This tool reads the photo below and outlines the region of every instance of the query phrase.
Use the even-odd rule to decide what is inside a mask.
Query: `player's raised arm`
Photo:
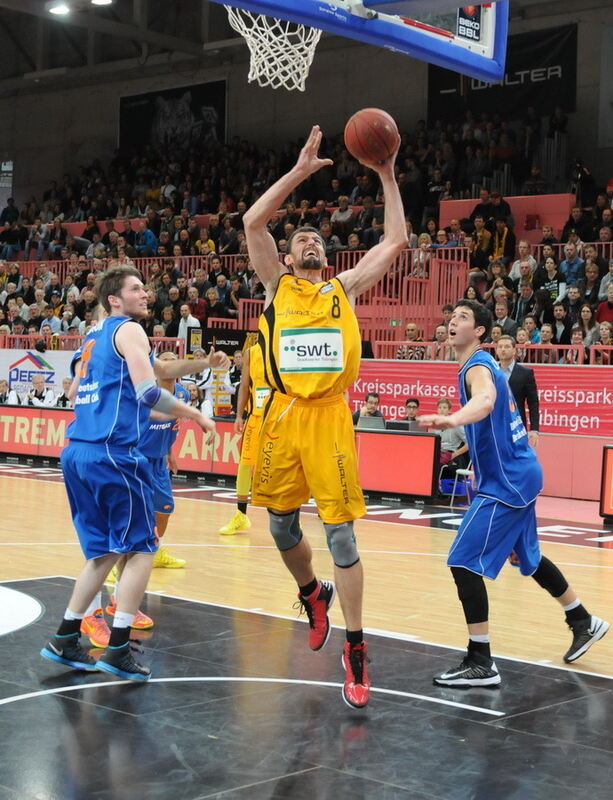
[[[394,172],[394,165],[400,142],[399,136],[395,153],[384,164],[365,164],[370,168],[378,172],[382,183],[385,201],[384,214],[384,238],[364,256],[355,267],[338,275],[351,301],[355,301],[356,297],[378,283],[386,272],[391,268],[395,260],[406,246],[408,242],[402,202]]]
[[[184,403],[176,398],[168,391],[159,387],[156,382],[154,371],[149,359],[150,345],[144,330],[139,325],[131,324],[124,324],[117,331],[115,338],[115,343],[119,353],[125,358],[129,373],[138,399],[150,408],[161,413],[170,415],[174,418],[193,419],[207,434],[215,431],[215,423],[203,415],[195,408]]]
[[[263,283],[269,298],[276,287],[280,275],[287,271],[279,261],[277,245],[265,226],[289,194],[308,177],[322,167],[334,163],[329,159],[319,159],[318,152],[322,136],[318,125],[313,127],[294,167],[267,190],[249,209],[245,214],[243,220],[250,260]]]
[[[452,428],[477,422],[485,418],[493,411],[496,398],[496,388],[489,369],[484,366],[476,365],[467,370],[465,378],[470,400],[459,410],[447,416],[434,414],[419,416],[418,420],[421,427],[427,428],[432,427],[439,429]]]

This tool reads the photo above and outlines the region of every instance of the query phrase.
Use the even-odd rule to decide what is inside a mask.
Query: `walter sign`
[[[481,6],[477,5],[467,5],[458,8],[457,31],[458,37],[477,42],[481,41]]]

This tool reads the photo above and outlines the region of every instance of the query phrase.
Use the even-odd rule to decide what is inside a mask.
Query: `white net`
[[[225,5],[231,27],[244,37],[250,50],[250,68],[248,76],[248,82],[256,81],[260,86],[265,87],[305,90],[305,84],[314,56],[316,46],[322,34],[321,30],[282,20],[272,18],[246,10]]]

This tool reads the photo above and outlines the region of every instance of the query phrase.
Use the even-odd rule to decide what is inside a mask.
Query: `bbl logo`
[[[457,31],[457,35],[465,39],[475,42],[479,42],[481,38],[481,6],[477,5],[466,5],[458,9]]]

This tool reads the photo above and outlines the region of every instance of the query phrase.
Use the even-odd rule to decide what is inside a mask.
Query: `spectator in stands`
[[[188,332],[188,328],[200,328],[200,323],[195,317],[191,315],[189,304],[185,303],[180,306],[180,315],[177,338],[182,338],[187,344]]]
[[[332,232],[338,236],[342,243],[347,243],[347,239],[348,235],[353,229],[355,221],[355,216],[353,210],[348,203],[348,197],[345,195],[340,195],[338,198],[339,207],[332,212],[331,220]]]
[[[555,238],[552,226],[548,225],[543,225],[542,230],[542,234],[541,245],[550,245],[557,244],[558,240]]]
[[[239,310],[239,304],[241,299],[250,299],[250,293],[246,286],[237,273],[235,273],[231,276],[230,283],[230,290],[227,294],[225,303],[226,309],[226,316],[234,318],[238,318]]]
[[[611,259],[608,266],[608,273],[603,277],[601,281],[599,290],[598,299],[600,302],[608,298],[608,288],[613,282],[613,259]]]
[[[43,257],[48,245],[49,239],[49,232],[48,225],[42,223],[41,218],[37,217],[29,231],[25,247],[24,256],[27,261],[29,259],[31,249],[36,248],[36,259],[40,261]]]
[[[592,239],[593,227],[590,221],[584,213],[580,206],[576,205],[571,208],[570,215],[562,230],[561,241],[568,242],[569,233],[572,229],[577,233],[580,239],[584,241],[589,241]]]
[[[332,227],[329,220],[325,220],[320,224],[319,231],[323,241],[327,262],[329,265],[334,266],[336,263],[336,253],[344,248],[338,236],[332,232]],[[374,243],[376,244],[383,232],[383,227],[381,226],[379,235],[374,235]]]
[[[599,344],[605,347],[609,347],[613,346],[613,323],[605,321],[600,323],[599,328]],[[595,363],[603,365],[610,365],[612,362],[612,355],[611,351],[599,351],[596,347]]]
[[[576,284],[578,280],[584,277],[584,261],[578,256],[576,246],[571,243],[567,243],[564,248],[565,258],[559,265],[559,271],[564,277],[567,288]]]
[[[585,277],[579,280],[576,285],[578,292],[585,302],[587,302],[595,307],[598,305],[598,299],[601,281],[599,275],[598,265],[591,260],[587,260],[585,264]]]
[[[538,164],[533,164],[531,168],[529,177],[524,182],[520,191],[522,195],[541,195],[547,193],[547,182]]]
[[[436,327],[434,340],[435,344],[432,352],[427,356],[432,360],[438,360],[449,361],[454,360],[454,352],[452,347],[448,345],[448,330],[446,326],[442,324]]]
[[[592,263],[597,266],[599,278],[604,278],[608,271],[608,260],[599,255],[599,254],[595,245],[591,244],[587,244],[584,248],[584,255],[586,267],[587,268],[588,263]]]
[[[571,364],[579,364],[579,365],[587,363],[588,357],[587,351],[583,343],[583,337],[580,325],[574,324],[571,330],[571,344],[577,349],[571,349],[567,350],[564,356],[564,363]]]
[[[511,263],[515,254],[515,244],[516,240],[515,235],[508,226],[504,217],[497,217],[495,224],[495,229],[492,244],[492,258],[495,260],[500,260],[506,265]]]
[[[441,430],[433,429],[432,432],[437,434],[441,437],[439,466],[448,465],[458,468],[466,466],[468,460],[461,457],[468,453],[468,447],[465,433],[463,425]],[[452,404],[450,399],[446,397],[441,397],[437,403],[437,414],[444,416],[450,416],[452,409]]]
[[[73,404],[69,397],[69,393],[72,381],[71,377],[67,377],[62,380],[62,392],[56,397],[55,402],[55,406],[61,408],[71,408]]]
[[[583,302],[584,301],[577,285],[569,288],[567,295],[563,302],[566,308],[567,314],[567,318],[571,325],[571,327],[578,321],[580,313],[580,309]]]
[[[415,397],[409,397],[405,402],[406,419],[410,422],[415,422],[419,411],[420,404],[420,400]]]
[[[441,229],[437,231],[436,237],[436,241],[432,243],[432,248],[446,248],[450,247],[447,233],[445,229]]]
[[[609,283],[607,290],[607,299],[598,304],[596,314],[596,318],[598,322],[613,322],[613,283]]]
[[[518,246],[518,258],[513,264],[509,272],[509,277],[513,280],[517,280],[521,277],[520,272],[520,265],[525,262],[529,264],[531,274],[534,274],[538,264],[531,254],[531,248],[530,243],[526,240],[520,240]]]
[[[217,286],[217,279],[219,275],[223,275],[227,278],[229,278],[229,274],[226,268],[222,266],[222,261],[220,257],[216,255],[213,255],[210,260],[210,271],[208,277],[209,282],[213,286]]]
[[[158,240],[153,233],[148,227],[147,221],[143,219],[139,219],[137,225],[137,232],[135,238],[134,247],[139,257],[149,257],[153,256],[157,253],[158,245]]]
[[[423,342],[423,340],[419,335],[417,324],[412,322],[408,322],[405,328],[405,339],[407,343],[399,345],[396,352],[396,358],[404,360],[423,360],[425,355],[425,347],[418,347],[408,343],[417,342]]]
[[[7,200],[7,204],[0,214],[0,225],[4,226],[7,222],[13,224],[17,223],[19,216],[19,211],[15,205],[14,198],[10,197]]]
[[[374,392],[370,392],[365,395],[364,404],[352,414],[353,424],[356,425],[361,417],[376,417],[383,418],[382,414],[378,409],[380,398],[378,393]]]
[[[31,389],[20,399],[23,405],[43,407],[44,406],[49,407],[55,405],[55,396],[53,390],[45,385],[45,377],[43,373],[38,373],[33,376]]]
[[[16,391],[10,388],[6,379],[0,379],[0,405],[20,405],[20,400]]]
[[[528,336],[528,340],[530,344],[540,344],[540,332],[537,326],[537,322],[536,317],[532,314],[527,314],[524,319],[524,327]]]
[[[83,320],[79,324],[78,329],[78,333],[80,336],[84,336],[88,333],[95,323],[94,316],[94,312],[88,309],[83,312]]]
[[[218,252],[223,255],[232,255],[238,253],[238,249],[237,232],[232,224],[232,218],[228,214],[223,221],[223,229],[220,234],[218,242]]]
[[[485,226],[485,218],[481,213],[475,215],[474,219],[475,235],[475,246],[484,256],[489,257],[492,250],[492,234]]]
[[[470,215],[470,219],[474,224],[477,216],[481,216],[485,223],[491,223],[491,228],[493,231],[494,214],[489,190],[482,188],[480,191],[480,201],[473,209]]]
[[[537,290],[546,290],[552,301],[560,301],[565,297],[567,289],[565,278],[558,269],[554,256],[548,256],[545,260],[544,267],[539,267],[534,277],[534,285]]]
[[[478,290],[472,283],[464,290],[463,299],[468,299],[475,300],[481,304],[485,303],[483,297]]]
[[[519,283],[519,291],[516,298],[511,315],[512,319],[520,326],[523,326],[526,316],[533,311],[536,301],[531,281],[527,278],[522,278]]]
[[[534,282],[533,279],[533,274],[529,260],[521,260],[519,268],[519,277],[515,280],[513,280],[513,292],[516,297],[519,293],[520,286],[522,282],[527,282],[532,286]]]
[[[613,235],[612,229],[609,226],[605,225],[600,227],[598,231],[598,240],[601,245],[601,250],[605,258],[611,251],[606,246],[612,241]]]
[[[190,384],[188,387],[189,395],[189,405],[193,406],[200,410],[202,406],[204,399],[204,393],[199,387],[194,384]]]
[[[598,342],[599,332],[595,312],[591,305],[585,302],[581,305],[579,317],[577,323],[581,329],[583,343],[585,347],[589,347],[593,344]]]
[[[60,333],[60,321],[58,317],[54,315],[54,307],[49,304],[44,307],[43,320],[40,327],[41,332],[44,325],[48,325],[51,329],[52,333]]]
[[[430,252],[432,245],[432,241],[428,233],[422,233],[418,238],[418,246],[417,250],[411,253],[412,265],[411,277],[422,278],[428,276],[429,270],[429,264],[431,256]]]
[[[514,320],[510,318],[508,303],[500,296],[496,301],[494,308],[494,322],[501,327],[504,334],[514,337],[518,326]]]
[[[206,327],[207,311],[207,305],[205,300],[199,297],[198,290],[196,286],[193,285],[188,288],[187,294],[188,298],[188,303],[191,315],[197,319],[201,327]]]
[[[553,343],[556,344],[566,345],[570,344],[570,333],[572,325],[567,313],[566,307],[563,302],[555,302],[553,308],[554,321],[553,328]]]
[[[21,248],[19,240],[19,231],[16,224],[8,220],[4,223],[4,227],[0,231],[0,259],[5,260],[9,260],[16,258],[17,254]]]
[[[225,305],[220,299],[218,289],[216,286],[208,289],[206,293],[207,311],[207,320],[212,317],[219,318],[223,318],[226,316]]]
[[[483,297],[484,302],[491,305],[493,301],[492,299],[495,291],[499,288],[504,288],[508,298],[511,302],[514,295],[514,287],[513,283],[506,273],[506,268],[504,264],[500,259],[490,261],[487,282],[487,287]]]

